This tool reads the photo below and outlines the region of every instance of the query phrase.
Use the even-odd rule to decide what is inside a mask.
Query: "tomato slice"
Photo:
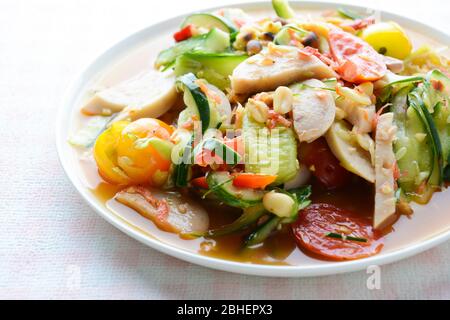
[[[337,28],[333,28],[329,32],[328,36],[331,50],[334,60],[338,63],[337,71],[344,80],[354,83],[361,83],[369,81],[376,81],[383,77],[387,71],[387,68],[382,56],[377,52],[367,43],[358,37]]]
[[[275,175],[254,174],[250,173],[239,173],[241,174],[237,174],[233,180],[233,185],[237,187],[245,188],[260,189],[265,189],[267,185],[268,185],[272,183],[276,180],[277,176]]]
[[[359,259],[374,255],[380,252],[383,246],[380,233],[373,228],[371,221],[367,218],[361,217],[350,211],[339,208],[329,204],[314,204],[299,212],[299,218],[292,226],[293,230],[298,246],[325,258],[338,261]],[[326,235],[331,233],[336,234],[343,234],[358,239],[366,239],[366,242],[333,238]]]
[[[302,144],[300,148],[301,156],[301,161],[310,168],[313,167],[312,173],[323,186],[330,190],[342,187],[346,185],[350,182],[352,174],[341,166],[338,159],[333,154],[324,138],[320,138],[309,144]]]

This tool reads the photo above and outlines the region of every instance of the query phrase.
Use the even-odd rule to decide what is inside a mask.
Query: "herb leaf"
[[[364,242],[364,243],[368,241],[366,238],[355,237],[351,236],[346,236],[341,234],[335,233],[329,232],[331,233],[328,233],[324,236],[336,239],[347,240],[358,242]]]

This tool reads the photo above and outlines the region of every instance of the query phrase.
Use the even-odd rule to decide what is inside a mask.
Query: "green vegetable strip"
[[[208,231],[207,235],[211,237],[217,237],[226,235],[234,233],[239,231],[258,221],[258,219],[262,217],[266,212],[266,211],[262,205],[259,205],[245,209],[243,214],[236,220],[230,224],[217,229],[211,230]]]
[[[245,242],[245,246],[248,247],[256,245],[261,243],[270,236],[271,232],[277,228],[277,227],[280,223],[282,219],[282,218],[279,217],[274,215],[266,222],[254,232],[248,236],[248,237]]]
[[[272,0],[272,5],[276,13],[280,18],[287,19],[293,18],[295,17],[295,13],[293,9],[290,6],[287,0]]]
[[[358,242],[365,242],[369,241],[365,238],[362,238],[350,236],[347,236],[336,233],[331,233],[331,232],[324,235],[327,237],[336,239],[347,240]]]
[[[340,16],[344,18],[353,19],[351,20],[363,19],[363,17],[355,12],[351,10],[343,8],[339,8],[338,11],[337,11]]]

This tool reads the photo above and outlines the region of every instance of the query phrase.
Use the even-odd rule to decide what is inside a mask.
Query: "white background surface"
[[[379,298],[450,298],[450,242],[409,259],[382,267],[381,290],[368,290],[366,286],[367,275],[364,271],[350,274],[306,279],[273,279],[237,275],[211,270],[180,261],[150,249],[123,234],[98,217],[79,197],[64,174],[57,158],[54,139],[55,113],[64,90],[78,71],[101,51],[130,33],[169,17],[198,9],[238,1],[196,0],[183,1],[167,0],[161,1],[137,0],[115,1],[86,0],[70,1],[46,0],[34,1],[0,0],[0,298],[93,298],[140,299],[235,298],[239,299],[262,298],[286,299],[331,298],[356,299]],[[420,0],[346,1],[381,8],[419,20],[449,31],[450,1]]]

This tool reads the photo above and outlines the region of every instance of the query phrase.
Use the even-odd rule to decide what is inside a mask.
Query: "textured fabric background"
[[[129,33],[165,18],[185,12],[230,1],[171,0],[163,1],[136,0],[118,1],[83,0],[73,1],[44,0],[38,1],[1,0],[0,5],[0,298],[115,298],[156,299],[235,298],[242,299],[265,298],[283,299],[334,298],[352,299],[383,298],[450,298],[450,242],[409,259],[382,267],[381,290],[369,291],[366,286],[367,274],[363,272],[334,276],[304,279],[275,279],[245,276],[215,271],[180,261],[155,251],[133,240],[104,221],[83,202],[65,176],[57,159],[54,137],[55,115],[62,93],[72,78],[92,57]],[[367,5],[400,13],[448,30],[449,2],[436,0],[418,1],[386,1],[365,1]]]

